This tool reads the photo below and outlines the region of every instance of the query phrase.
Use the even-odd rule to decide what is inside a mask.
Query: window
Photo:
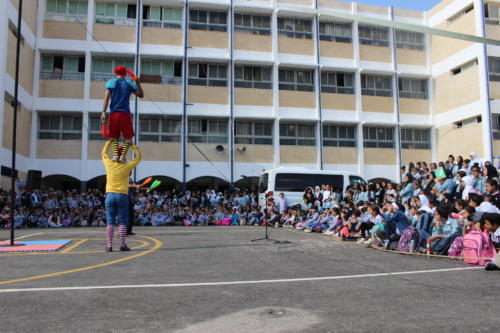
[[[218,64],[196,63],[189,63],[189,79],[188,81],[189,85],[216,86],[227,86],[227,66],[224,64]]]
[[[343,42],[350,43],[352,40],[352,24],[342,24],[330,22],[320,22],[319,31],[320,37],[319,35],[320,40],[328,41]]]
[[[356,125],[329,125],[325,124],[323,127],[323,146],[340,147],[356,147]]]
[[[489,4],[485,4],[485,15],[486,23],[489,24],[499,25],[500,23],[499,5]]]
[[[85,22],[87,18],[88,2],[86,1],[64,0],[46,0],[46,14],[45,19],[48,20],[64,21],[68,21]]]
[[[291,18],[287,18],[279,17],[278,20],[278,31],[280,35],[286,36],[292,38],[299,38],[312,39],[312,20],[308,20]]]
[[[240,32],[249,33],[257,35],[271,35],[271,17],[251,14],[240,14],[236,13],[234,17],[235,23],[234,21],[235,31]]]
[[[241,121],[236,121],[235,126],[235,144],[262,144],[271,145],[273,142],[273,122]]]
[[[182,20],[182,8],[176,8],[156,6],[143,6],[143,25],[150,27],[177,28],[181,28]]]
[[[101,126],[100,114],[89,114],[88,133],[88,140],[96,140],[103,141],[108,139],[102,137]]]
[[[430,129],[406,128],[401,128],[401,148],[406,149],[431,149],[431,140]]]
[[[40,79],[59,80],[84,80],[85,64],[85,57],[71,56],[43,55],[41,57],[41,64]]]
[[[178,61],[167,61],[145,60],[141,60],[141,81],[145,83],[178,84],[182,84],[182,62]]]
[[[268,89],[272,89],[272,68],[268,67],[244,66],[235,66],[235,87],[244,88],[253,88]]]
[[[311,187],[319,186],[325,184],[331,185],[334,188],[343,189],[344,182],[343,175],[316,174],[306,173],[280,173],[282,172],[276,174],[274,191],[279,192],[303,192],[306,188]]]
[[[117,66],[122,65],[127,68],[134,69],[134,59],[104,58],[92,58],[92,66],[91,81],[107,81],[116,77],[113,71]]]
[[[191,142],[200,143],[227,144],[228,140],[227,125],[227,120],[211,120],[203,119],[201,120],[189,120],[188,127],[189,139]]]
[[[369,75],[362,74],[361,79],[362,95],[378,96],[391,97],[392,95],[392,80],[391,76],[387,76]]]
[[[394,137],[394,128],[390,127],[380,127],[368,126],[363,128],[363,139],[365,148],[395,148]]]
[[[315,124],[301,124],[285,123],[281,123],[280,126],[280,145],[292,145],[315,146],[316,142]]]
[[[461,10],[457,13],[453,15],[447,19],[447,24],[450,24],[462,17],[466,15],[467,13],[471,12],[474,8],[473,4]]]
[[[321,92],[326,93],[352,94],[354,94],[354,73],[332,72],[323,72],[321,75]]]
[[[498,114],[494,114],[493,113],[492,118],[493,137],[496,140],[500,140],[500,115]]]
[[[478,63],[478,60],[476,59],[473,60],[460,66],[456,68],[451,70],[452,74],[453,75],[457,75],[467,70],[477,67]]]
[[[498,57],[488,57],[488,63],[489,77],[490,81],[500,81],[500,58]]]
[[[399,78],[399,97],[402,98],[428,99],[428,85],[426,79],[417,79],[403,78]]]
[[[480,116],[475,116],[477,117],[470,118],[462,121],[456,122],[454,124],[454,128],[457,129],[475,124],[483,122],[482,121],[482,117]]]
[[[80,140],[82,133],[82,115],[39,115],[39,125],[38,138],[41,139],[66,140]]]
[[[164,117],[152,116],[140,115],[140,124],[139,139],[140,141],[155,142],[180,142],[181,126],[181,120],[177,118],[168,118]]]
[[[386,28],[382,28],[370,26],[359,26],[359,40],[361,44],[388,47],[389,45],[389,30]]]
[[[131,26],[135,25],[136,13],[136,5],[132,4],[120,3],[96,2],[95,7],[95,23],[109,24],[122,25],[126,25]]]
[[[313,76],[313,70],[306,70],[284,69],[279,69],[279,89],[282,90],[312,91],[314,91]]]
[[[190,10],[190,20],[189,27],[190,29],[199,30],[222,31],[227,31],[227,13],[225,12],[210,11],[200,10]]]
[[[401,30],[396,30],[396,47],[399,48],[415,50],[425,50],[425,45],[424,34],[420,33]]]

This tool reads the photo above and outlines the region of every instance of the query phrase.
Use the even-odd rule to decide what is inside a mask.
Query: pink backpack
[[[488,258],[494,258],[496,254],[495,248],[488,235],[483,232],[479,230],[473,230],[464,236],[463,240],[462,257],[465,263],[484,266],[488,262],[489,262]]]
[[[184,226],[192,226],[192,224],[189,219],[185,219],[184,222]]]
[[[227,226],[229,226],[231,223],[231,219],[229,218],[223,218],[221,221],[220,225]]]

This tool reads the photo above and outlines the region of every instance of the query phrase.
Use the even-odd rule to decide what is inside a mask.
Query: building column
[[[272,54],[274,63],[272,69],[273,95],[273,113],[274,117],[273,122],[273,137],[274,159],[274,166],[275,168],[279,167],[281,163],[280,158],[280,148],[279,125],[280,121],[279,110],[279,97],[280,93],[279,88],[279,58],[278,54],[279,52],[278,45],[277,12],[276,7],[274,2],[273,5],[273,10],[271,18],[271,25],[272,47]]]
[[[392,75],[392,92],[393,96],[394,116],[395,124],[396,122],[394,139],[395,143],[396,153],[395,179],[399,179],[399,181],[402,181],[401,177],[400,168],[402,165],[401,133],[400,105],[399,100],[399,79],[397,61],[396,33],[394,28],[389,28],[389,45],[391,49],[392,57],[392,69],[396,73]],[[388,8],[388,18],[391,22],[394,20],[393,13],[393,8],[392,6]]]
[[[352,27],[352,39],[354,54],[354,67],[358,69],[354,73],[354,89],[356,109],[356,118],[358,122],[356,136],[357,140],[356,145],[358,153],[358,173],[363,177],[365,172],[364,163],[363,129],[363,112],[361,88],[361,80],[360,57],[359,32],[359,28],[358,21],[354,21]],[[352,15],[357,15],[358,11],[356,2],[352,2]]]

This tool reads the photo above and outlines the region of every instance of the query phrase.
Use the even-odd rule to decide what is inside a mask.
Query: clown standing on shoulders
[[[138,77],[134,75],[131,71],[127,71],[126,67],[122,66],[117,66],[114,71],[116,78],[112,79],[106,83],[106,88],[101,117],[101,121],[106,124],[106,113],[109,104],[110,112],[108,123],[108,135],[111,140],[113,155],[112,161],[117,162],[126,163],[126,156],[131,143],[131,139],[135,136],[132,124],[132,116],[130,110],[130,96],[133,92],[138,98],[143,98],[144,94]],[[121,154],[119,154],[119,140],[121,134],[125,140]],[[132,76],[132,80],[126,78],[127,73]]]

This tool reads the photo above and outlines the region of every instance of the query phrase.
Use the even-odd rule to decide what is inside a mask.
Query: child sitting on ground
[[[497,254],[493,262],[487,263],[484,269],[490,271],[495,270],[500,270],[500,256],[498,255],[498,251],[500,247],[500,214],[492,213],[487,213],[484,218],[484,223],[485,229],[489,232],[490,238],[493,244],[497,250]]]

